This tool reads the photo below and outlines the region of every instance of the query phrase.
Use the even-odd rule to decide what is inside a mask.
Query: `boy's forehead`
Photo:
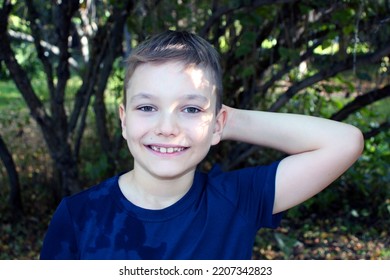
[[[174,78],[179,76],[189,78],[193,86],[197,89],[210,89],[214,92],[216,87],[215,82],[211,73],[210,69],[200,65],[190,64],[186,65],[184,62],[178,61],[170,61],[162,63],[149,62],[138,65],[133,74],[127,85],[127,88],[129,91],[132,85],[143,86],[147,86],[153,84],[155,81],[160,83],[163,78],[169,77]],[[151,80],[145,79],[147,75],[156,78]],[[168,83],[170,81],[164,80]]]
[[[163,71],[168,70],[176,72],[179,74],[180,73],[191,71],[194,71],[200,74],[201,73],[208,77],[208,76],[212,77],[212,73],[210,68],[203,65],[202,64],[188,63],[182,61],[172,60],[168,60],[170,61],[165,61],[147,62],[141,63],[136,67],[135,72],[143,68],[153,69],[162,69]]]
[[[210,75],[208,70],[201,67],[193,66],[189,66],[182,70],[190,76],[193,83],[196,88],[213,87],[215,87],[213,80],[211,75]]]

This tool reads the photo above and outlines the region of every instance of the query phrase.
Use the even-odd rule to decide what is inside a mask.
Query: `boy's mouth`
[[[188,148],[184,147],[163,147],[159,146],[149,145],[148,147],[154,151],[157,152],[164,154],[171,154],[180,152],[185,150],[186,149]]]

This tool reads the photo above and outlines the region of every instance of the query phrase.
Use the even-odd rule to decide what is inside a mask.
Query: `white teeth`
[[[162,153],[166,153],[171,154],[177,152],[183,151],[184,149],[185,148],[177,147],[169,147],[169,148],[154,146],[150,146],[152,150]]]

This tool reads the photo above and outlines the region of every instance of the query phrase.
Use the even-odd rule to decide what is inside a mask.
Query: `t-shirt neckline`
[[[112,194],[114,199],[120,208],[125,211],[130,215],[138,219],[151,222],[160,222],[168,220],[173,218],[181,214],[189,207],[195,204],[200,197],[206,179],[206,175],[196,170],[194,177],[193,183],[192,185],[185,195],[173,204],[165,208],[156,210],[150,209],[146,209],[138,206],[134,204],[126,198],[120,189],[119,183],[119,179],[120,175],[117,175],[115,179],[114,189]]]

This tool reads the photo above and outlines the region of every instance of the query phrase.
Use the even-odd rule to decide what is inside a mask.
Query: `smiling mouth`
[[[157,152],[164,154],[171,154],[181,152],[187,149],[186,147],[164,147],[149,145],[148,147],[154,151]]]

